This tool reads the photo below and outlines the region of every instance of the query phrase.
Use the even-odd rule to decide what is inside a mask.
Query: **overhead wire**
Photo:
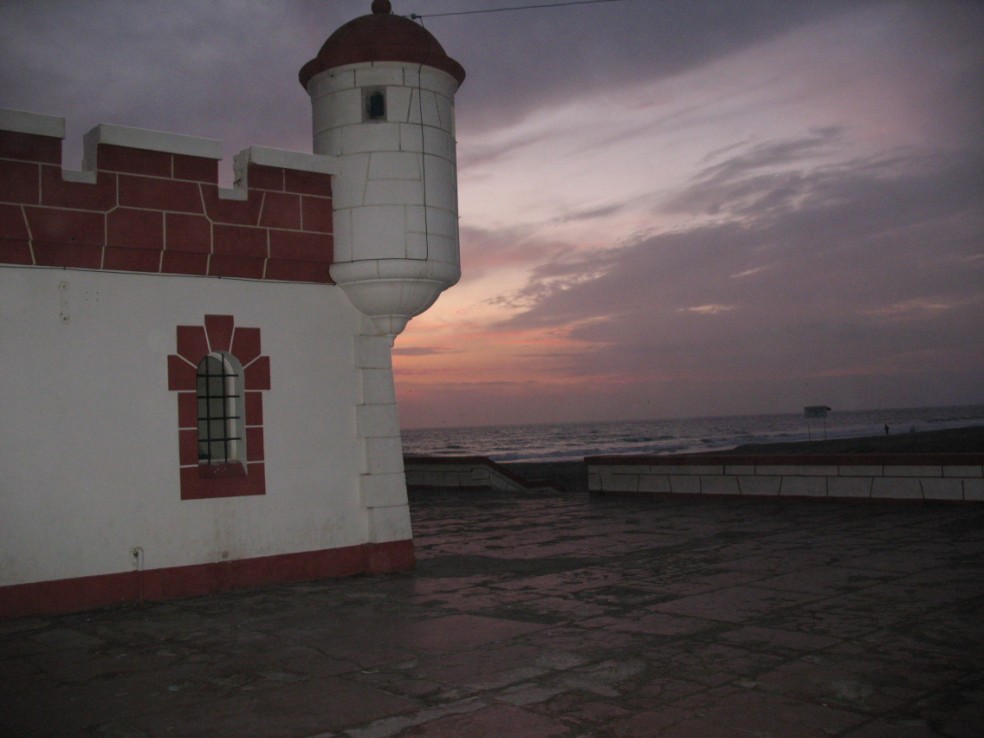
[[[625,0],[568,0],[560,2],[539,3],[532,5],[512,6],[506,7],[436,13],[426,15],[415,13],[404,16],[417,21],[425,17],[430,18],[483,14],[563,7],[570,6],[600,4],[604,3],[621,2]]]
[[[513,6],[463,11],[446,12],[423,15],[424,14],[412,13],[403,17],[419,22],[423,26],[425,17],[429,19],[443,17],[507,12],[541,9],[620,2],[625,0],[565,0],[558,2],[537,3],[533,5]],[[418,70],[418,85],[417,94],[421,133],[421,156],[425,242],[425,258],[429,258],[429,226],[426,183],[426,153],[423,108],[423,95],[421,75],[424,64],[422,62]]]

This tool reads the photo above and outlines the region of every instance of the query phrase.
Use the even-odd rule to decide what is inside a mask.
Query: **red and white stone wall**
[[[218,184],[219,142],[191,137],[101,124],[86,135],[86,171],[63,172],[61,162],[62,119],[10,111],[0,112],[0,262],[9,264],[327,283],[333,256],[331,176],[335,169],[332,158],[250,147],[237,156],[238,187],[224,191]]]
[[[62,119],[0,110],[0,545],[0,616],[74,610],[122,601],[181,596],[268,582],[408,568],[414,560],[387,336],[374,336],[366,319],[331,282],[333,159],[252,147],[237,157],[237,187],[224,191],[217,185],[218,145],[209,140],[102,125],[86,136],[86,170],[70,173],[61,169]],[[247,455],[244,480],[205,479],[195,464],[188,373],[208,351],[231,351],[245,367]]]
[[[969,502],[984,502],[984,454],[890,454],[775,456],[736,455],[707,453],[675,456],[604,456],[586,458],[589,491],[603,493],[713,495],[731,495],[735,496]]]

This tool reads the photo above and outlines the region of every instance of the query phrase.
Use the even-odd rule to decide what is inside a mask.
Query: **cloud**
[[[590,172],[603,169],[616,141],[635,157],[619,159],[621,178],[610,175],[600,192],[624,195],[606,200],[579,179],[580,200],[541,174],[553,167],[570,179],[560,145],[536,163],[536,185],[556,200],[553,218],[526,226],[529,243],[544,240],[554,224],[582,223],[610,233],[607,248],[583,248],[573,239],[526,262],[525,277],[497,294],[498,320],[486,327],[481,341],[501,347],[502,362],[515,376],[536,379],[535,385],[471,386],[451,374],[449,391],[463,390],[482,422],[711,413],[784,411],[815,401],[855,407],[980,401],[984,380],[984,350],[968,336],[984,335],[984,158],[979,45],[974,48],[966,29],[984,27],[979,7],[911,3],[840,8],[823,17],[810,17],[694,64],[609,78],[611,104],[626,103],[626,110],[661,110],[659,119],[604,114],[602,86],[583,74],[584,96],[596,94],[590,111],[562,98],[533,107],[491,112],[483,126],[514,125],[510,114],[531,119],[514,130],[536,132],[538,144],[523,155],[538,152],[544,129],[566,138]],[[665,172],[670,165],[688,173],[675,184],[662,180],[625,198],[624,179],[637,171]],[[514,350],[516,336],[551,341],[549,351]],[[516,167],[496,185],[526,191],[523,170]],[[574,129],[578,114],[600,122],[592,139]],[[626,216],[648,207],[649,220],[628,233]],[[652,92],[651,98],[618,99],[626,90]],[[646,142],[646,126],[660,135],[661,148]],[[425,403],[412,405],[415,417],[427,417]],[[665,71],[667,84],[651,83]]]
[[[56,115],[69,115],[72,137],[103,121],[231,140],[230,151],[252,143],[310,149],[308,98],[295,79],[298,69],[315,54],[329,34],[346,21],[368,12],[368,0],[296,0],[282,7],[259,1],[148,0],[138,3],[117,0],[7,0],[0,9],[0,44],[5,62],[0,66],[0,87],[5,105]],[[662,4],[630,0],[610,5],[423,20],[451,55],[463,63],[469,75],[459,97],[459,129],[486,130],[522,118],[533,110],[594,90],[672,74],[775,34],[812,16],[825,16],[853,3],[834,2],[791,8],[789,2],[756,0],[739,9],[710,0]],[[426,10],[437,13],[473,8],[456,0],[429,0]],[[405,0],[394,4],[396,13],[420,12]],[[474,151],[471,164],[504,153]],[[66,145],[74,163],[77,144]]]
[[[314,55],[332,27],[331,14],[315,7],[324,3],[294,2],[281,8],[262,2],[155,0],[137,3],[114,0],[75,2],[11,0],[0,7],[0,48],[4,49],[0,71],[0,98],[5,106],[66,117],[65,164],[77,168],[81,159],[81,135],[100,122],[220,139],[226,159],[250,143],[311,151],[309,98],[296,79],[299,67]],[[223,177],[231,178],[230,160]],[[365,3],[345,3],[354,9]]]
[[[726,158],[722,163],[711,166],[700,172],[695,178],[702,186],[731,181],[745,176],[754,171],[794,164],[824,156],[835,145],[843,139],[844,131],[842,127],[830,126],[809,132],[806,136],[794,139],[772,141],[748,147],[743,153]]]
[[[394,347],[392,351],[394,356],[411,356],[415,357],[424,356],[444,356],[456,352],[452,349],[444,347]]]
[[[478,422],[732,412],[802,406],[804,393],[838,407],[982,397],[984,356],[976,337],[984,334],[980,285],[984,283],[984,97],[982,84],[984,4],[955,1],[771,0],[661,2],[629,0],[616,3],[423,20],[425,25],[469,73],[456,99],[463,280],[400,336],[396,356],[403,416],[418,425],[426,415]],[[66,163],[78,166],[83,132],[102,121],[222,140],[224,180],[231,180],[231,155],[248,144],[310,151],[311,106],[295,74],[339,25],[368,11],[369,0],[297,0],[277,6],[261,0],[86,0],[8,0],[0,4],[0,99],[4,106],[67,117]],[[480,0],[393,0],[396,12],[445,12],[490,7]]]
[[[884,318],[892,320],[901,320],[924,319],[952,309],[960,304],[941,300],[935,300],[928,298],[918,298],[862,310],[862,314],[874,318]]]
[[[626,0],[620,3],[445,19],[424,22],[470,73],[461,95],[461,123],[474,131],[514,124],[534,110],[557,104],[573,97],[607,89],[615,93],[622,87],[679,74],[776,36],[797,25],[835,15],[864,2],[791,3],[785,0],[747,0],[741,3],[722,3],[715,0],[691,0],[687,2],[653,3],[648,0]],[[494,41],[484,44],[467,41],[477,32]],[[627,99],[623,104],[634,105],[640,101]]]
[[[606,218],[621,211],[624,206],[621,204],[611,204],[567,213],[554,220],[559,223],[573,223]]]
[[[622,248],[576,256],[535,270],[516,303],[529,305],[500,324],[501,331],[532,329],[561,331],[584,347],[566,370],[587,380],[602,376],[644,384],[662,381],[770,381],[776,377],[799,378],[907,373],[947,356],[948,370],[982,380],[981,352],[967,337],[984,333],[984,264],[973,257],[980,252],[980,240],[942,233],[981,233],[984,220],[980,210],[984,158],[966,151],[965,157],[927,156],[913,152],[907,157],[853,161],[836,167],[794,171],[801,184],[798,198],[770,197],[770,188],[782,188],[785,182],[759,177],[755,167],[729,167],[729,179],[702,177],[682,200],[694,207],[703,202],[699,181],[706,181],[733,216],[726,221],[655,236]],[[770,204],[759,209],[731,207],[737,200]]]
[[[729,312],[735,309],[735,305],[715,304],[705,304],[690,307],[678,308],[677,312],[692,313],[700,315],[706,315],[711,316]]]
[[[538,237],[537,232],[529,227],[505,227],[495,230],[463,225],[460,229],[461,255],[465,280],[474,281],[481,279],[491,272],[513,269],[519,267],[526,268],[533,264],[554,260],[559,254],[569,250],[571,246],[564,242]]]

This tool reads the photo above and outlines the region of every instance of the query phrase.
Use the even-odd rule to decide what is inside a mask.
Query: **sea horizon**
[[[645,417],[633,418],[619,418],[603,420],[574,420],[540,421],[529,423],[516,422],[504,423],[484,423],[461,425],[430,425],[401,427],[401,431],[447,430],[487,428],[527,427],[561,425],[577,425],[607,423],[664,422],[674,422],[780,416],[793,416],[803,418],[805,423],[804,411],[807,406],[799,411],[779,412],[701,415],[660,418]],[[984,410],[984,401],[977,403],[954,405],[934,405],[885,408],[872,408],[844,409],[828,408],[828,420],[837,414],[878,413],[895,413],[909,411],[973,409]]]
[[[984,425],[984,404],[937,406],[830,411],[826,418],[808,418],[801,412],[610,421],[585,421],[419,428],[401,430],[406,454],[453,456],[481,455],[500,462],[573,460],[587,456],[624,453],[665,454],[723,450],[750,443],[769,443],[846,438]]]

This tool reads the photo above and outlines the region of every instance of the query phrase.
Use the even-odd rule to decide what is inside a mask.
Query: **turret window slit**
[[[376,88],[365,89],[363,95],[365,121],[386,120],[386,98],[384,89]]]

